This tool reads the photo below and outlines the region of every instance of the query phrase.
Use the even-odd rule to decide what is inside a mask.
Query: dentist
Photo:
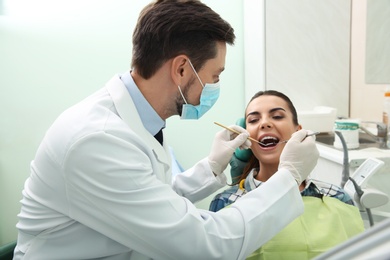
[[[114,76],[103,88],[67,110],[60,115],[46,133],[31,164],[31,173],[24,186],[21,210],[18,216],[18,240],[13,259],[243,259],[271,238],[290,222],[303,212],[303,205],[298,186],[306,178],[317,162],[318,154],[313,137],[305,138],[306,131],[302,130],[295,133],[284,149],[278,171],[260,188],[248,194],[230,207],[215,213],[195,208],[193,203],[206,197],[226,184],[225,170],[236,147],[247,148],[252,144],[248,141],[248,132],[241,127],[233,126],[239,135],[223,130],[216,134],[209,156],[172,180],[171,161],[167,144],[163,140],[162,130],[168,117],[179,115],[184,119],[198,119],[215,103],[219,94],[219,76],[225,67],[226,44],[233,44],[235,37],[232,27],[210,8],[196,0],[160,0],[147,5],[140,14],[133,36],[132,70],[123,74]]]

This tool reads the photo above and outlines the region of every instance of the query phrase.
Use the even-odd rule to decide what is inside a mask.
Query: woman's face
[[[287,102],[283,99],[279,97],[271,95],[263,95],[256,98],[250,102],[246,110],[246,127],[251,137],[259,141],[269,145],[265,146],[252,142],[251,150],[256,157],[261,163],[272,164],[278,164],[280,155],[285,145],[285,143],[277,144],[279,141],[288,140],[294,132],[298,131],[302,127],[299,125],[294,125],[292,113],[288,106]]]

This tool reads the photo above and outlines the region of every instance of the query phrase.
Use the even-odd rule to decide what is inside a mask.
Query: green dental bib
[[[286,259],[290,260],[295,259],[311,259],[320,254],[327,251],[333,247],[364,231],[364,225],[358,208],[344,203],[337,199],[325,196],[321,199],[316,197],[304,196],[303,199],[305,210],[303,214],[292,222],[269,241],[250,255],[247,259],[251,260],[264,259],[269,260],[282,259]]]

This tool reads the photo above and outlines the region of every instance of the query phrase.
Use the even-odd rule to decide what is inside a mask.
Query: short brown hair
[[[233,46],[235,37],[233,28],[215,12],[209,7],[197,0],[158,0],[146,6],[141,12],[134,30],[133,37],[132,69],[136,70],[139,75],[146,79],[150,78],[161,66],[166,61],[178,55],[184,54],[188,56],[197,71],[208,60],[216,56],[216,44],[218,41],[227,43]]]

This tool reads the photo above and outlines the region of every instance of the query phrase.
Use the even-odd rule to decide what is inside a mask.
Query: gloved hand
[[[299,185],[305,180],[316,165],[319,157],[319,152],[316,146],[315,141],[315,136],[305,136],[310,132],[302,129],[302,130],[295,132],[286,144],[284,148],[280,157],[279,170],[283,168],[288,170],[293,176]]]
[[[247,139],[249,137],[249,133],[243,128],[236,125],[232,125],[228,127],[241,133],[239,135],[230,131],[226,129],[219,131],[215,136],[208,159],[211,169],[215,175],[221,174],[226,168],[236,148],[244,149],[248,149],[251,145],[251,141]]]

